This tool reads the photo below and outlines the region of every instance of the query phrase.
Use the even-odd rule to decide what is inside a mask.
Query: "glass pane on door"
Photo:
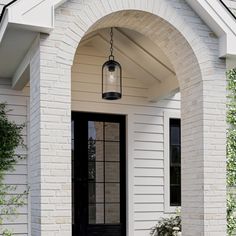
[[[88,121],[88,173],[89,189],[88,187],[89,195],[89,224],[120,224],[120,134],[119,123]]]
[[[93,113],[73,112],[72,115],[72,187],[72,206],[73,210],[72,215],[72,226],[73,236],[126,236],[126,199],[125,176],[126,142],[125,133],[125,116]]]

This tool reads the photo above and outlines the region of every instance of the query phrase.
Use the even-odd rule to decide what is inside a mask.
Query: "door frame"
[[[127,143],[127,119],[126,115],[115,114],[103,113],[85,112],[77,111],[72,111],[72,122],[73,120],[76,124],[76,119],[79,123],[78,119],[82,119],[84,121],[92,120],[97,121],[110,122],[114,121],[120,124],[120,156],[124,156],[123,157],[120,161],[120,182],[122,185],[120,188],[121,191],[120,196],[120,214],[121,234],[122,236],[126,236],[128,232],[127,225],[127,211],[129,206],[128,202],[127,193],[128,188],[127,173],[127,148],[126,141]],[[88,216],[87,219],[87,224],[86,228],[88,225]],[[75,135],[74,135],[75,143],[76,141]],[[113,227],[112,223],[110,226]],[[76,151],[74,150],[75,151],[75,155],[76,155]],[[74,205],[76,206],[78,203]],[[74,131],[75,132],[76,128]]]

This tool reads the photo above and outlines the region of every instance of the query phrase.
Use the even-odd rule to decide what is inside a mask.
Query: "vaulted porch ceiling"
[[[120,62],[123,68],[126,72],[142,82],[145,86],[149,88],[148,94],[149,100],[154,102],[162,98],[177,92],[179,86],[174,69],[170,61],[161,49],[154,43],[151,40],[137,32],[122,28],[122,29],[114,28],[114,52],[116,60]],[[110,41],[109,29],[104,29],[89,34],[84,38],[80,44],[80,46],[89,46],[101,52],[109,54]]]

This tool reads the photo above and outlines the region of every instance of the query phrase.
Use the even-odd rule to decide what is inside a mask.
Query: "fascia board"
[[[7,10],[4,14],[3,18],[2,16],[2,21],[0,23],[0,45],[2,41],[4,36],[9,22],[8,19],[8,12]]]
[[[68,1],[66,0],[54,0],[54,7],[55,9],[64,3]]]
[[[225,8],[221,3],[220,1],[216,0],[186,0],[188,3],[198,14],[205,22],[217,35],[218,36],[220,36],[224,33],[228,33],[230,32],[236,35],[236,22],[234,18]]]
[[[53,27],[48,28],[50,27],[43,25],[38,25],[22,23],[8,22],[8,26],[10,27],[14,27],[20,29],[32,31],[41,33],[50,34],[50,33],[53,29]]]
[[[26,0],[24,1],[18,1],[14,3],[7,9],[9,17],[8,21],[12,24],[18,25],[23,28],[26,29],[37,31],[45,33],[49,33],[54,27],[54,6],[51,1],[43,0],[45,1],[39,0]]]

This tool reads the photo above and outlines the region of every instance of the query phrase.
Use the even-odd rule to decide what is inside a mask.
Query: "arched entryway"
[[[70,124],[71,98],[71,68],[76,50],[82,38],[90,33],[103,28],[112,27],[126,28],[140,33],[156,44],[166,54],[172,65],[180,86],[181,96],[182,144],[182,211],[183,235],[225,235],[225,207],[221,207],[222,211],[215,214],[214,210],[219,204],[225,206],[225,193],[224,180],[225,168],[224,161],[225,145],[219,143],[224,143],[225,138],[221,130],[225,128],[224,118],[225,70],[224,61],[218,60],[218,40],[211,31],[190,8],[184,1],[177,3],[173,1],[113,1],[103,1],[86,1],[85,3],[69,2],[58,9],[56,13],[56,27],[49,37],[41,36],[39,57],[33,58],[32,67],[40,65],[40,72],[32,70],[31,79],[31,87],[39,85],[47,87],[48,80],[55,86],[51,87],[53,99],[39,116],[40,121],[44,123],[43,118],[52,104],[57,105],[62,101],[61,112],[58,113],[59,123],[65,128],[57,133],[62,133],[64,146],[57,146],[57,154],[60,150],[67,149],[63,152],[64,162],[61,166],[68,170],[70,162],[70,156],[68,139],[71,131],[65,127]],[[56,223],[52,220],[52,225],[56,224],[62,228],[58,235],[71,235],[69,215],[66,222],[56,221]],[[135,220],[132,215],[133,209],[130,205],[130,214],[127,221],[129,227],[127,231],[128,235],[135,235]],[[32,105],[37,99],[42,106],[48,99],[44,92],[31,93]],[[41,124],[41,139],[54,127]],[[59,185],[68,186],[70,171],[67,172]],[[41,210],[42,216],[44,211],[44,205],[37,202],[33,211],[38,216],[37,205]],[[44,226],[43,222],[38,222],[33,225],[33,232],[37,232],[39,226]],[[213,174],[216,170],[222,174],[216,184]],[[40,170],[40,175],[47,183],[47,176],[45,170]],[[52,45],[57,47],[50,54],[44,49]],[[40,153],[40,162],[46,160],[47,154]],[[53,138],[49,140],[52,151],[55,147]],[[65,211],[69,214],[71,207],[67,202]],[[215,157],[217,157],[217,163],[223,164],[215,166]],[[60,90],[63,86],[63,100]],[[68,189],[68,201],[71,196]],[[64,195],[63,190],[57,193]],[[32,114],[36,107],[32,106]],[[43,181],[41,182],[42,190],[44,187]],[[87,111],[94,108],[86,107]],[[221,195],[220,200],[216,195]],[[48,61],[52,61],[49,67]],[[47,196],[41,196],[46,200]],[[67,228],[62,226],[67,224]]]
[[[175,89],[179,88],[173,66],[160,48],[149,39],[138,32],[123,28],[113,28],[114,54],[116,60],[121,64],[123,77],[122,99],[115,101],[102,100],[101,91],[102,82],[101,77],[101,68],[109,53],[110,28],[101,29],[91,32],[83,38],[76,52],[72,69],[72,112],[77,119],[73,120],[73,126],[83,121],[83,114],[90,118],[81,126],[85,129],[84,134],[93,144],[94,160],[85,162],[92,158],[79,156],[77,148],[80,144],[79,140],[83,137],[77,138],[77,145],[72,144],[77,154],[73,156],[75,161],[84,160],[85,174],[92,171],[94,177],[88,180],[84,187],[89,189],[83,198],[85,203],[81,205],[87,209],[83,211],[86,216],[81,220],[79,205],[79,196],[73,198],[77,204],[73,205],[73,226],[77,231],[82,229],[92,234],[91,230],[95,230],[97,234],[120,235],[125,236],[127,232],[139,234],[148,235],[152,226],[156,224],[156,219],[169,214],[169,210],[163,208],[164,200],[164,172],[168,172],[164,167],[164,121],[166,112],[174,112],[179,118],[180,108],[180,94],[173,91],[173,84]],[[106,120],[112,115],[114,124],[117,116],[123,116],[123,136],[115,134],[111,136],[119,137],[114,140],[106,137],[112,134],[100,131],[109,125]],[[85,156],[90,156],[91,145],[85,147]],[[73,133],[77,136],[83,133],[77,129],[73,129]],[[79,172],[74,165],[73,172],[76,176]],[[152,94],[154,86],[158,89],[158,93]],[[108,130],[111,132],[119,132],[119,128]],[[79,187],[74,187],[73,192],[77,192]],[[91,135],[91,128],[96,135]],[[113,173],[120,173],[114,178]],[[117,157],[110,157],[111,153]],[[118,150],[118,144],[122,145]],[[77,227],[83,223],[83,227]],[[172,212],[176,211],[173,206]],[[95,119],[99,116],[99,121]],[[79,180],[77,185],[81,184]]]

